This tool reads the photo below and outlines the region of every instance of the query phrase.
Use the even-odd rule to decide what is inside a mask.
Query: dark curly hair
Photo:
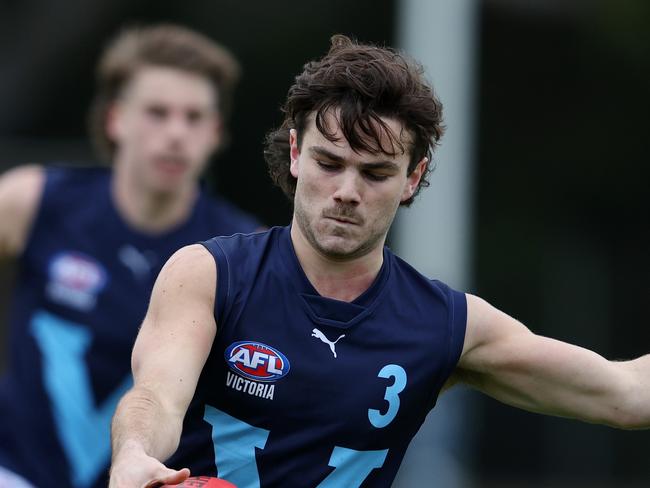
[[[308,62],[289,90],[286,102],[282,108],[285,118],[281,126],[266,135],[264,154],[271,178],[293,202],[297,182],[290,172],[289,129],[296,129],[299,146],[310,115],[315,113],[316,128],[332,142],[336,142],[335,130],[327,126],[326,115],[332,109],[338,110],[338,122],[344,136],[354,151],[381,152],[391,155],[410,151],[409,175],[423,157],[428,157],[429,163],[413,196],[401,204],[409,206],[422,187],[429,186],[428,177],[434,167],[431,156],[444,131],[442,123],[442,105],[424,78],[422,65],[394,49],[358,43],[343,35],[336,35],[331,38],[331,49],[321,60]],[[392,118],[400,121],[408,133],[407,139],[395,134],[380,117]],[[389,142],[382,145],[382,139]]]
[[[128,27],[122,31],[110,42],[98,63],[96,75],[96,94],[89,113],[89,128],[92,141],[99,156],[108,162],[113,157],[115,145],[106,132],[106,117],[109,109],[138,70],[145,67],[164,67],[177,69],[204,77],[212,84],[216,91],[219,111],[222,119],[226,119],[230,112],[234,89],[240,75],[240,65],[229,51],[204,35],[181,26],[172,24],[158,24],[144,27]]]

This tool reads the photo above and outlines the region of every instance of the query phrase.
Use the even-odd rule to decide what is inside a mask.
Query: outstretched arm
[[[467,383],[502,402],[534,412],[566,417],[628,429],[650,428],[650,354],[631,361],[617,362],[609,361],[592,351],[556,340],[536,335],[519,322],[477,297],[467,294],[468,308],[467,331],[463,353],[453,379]]]
[[[198,244],[181,249],[173,255],[162,269],[153,290],[150,305],[135,344],[132,357],[134,386],[119,403],[112,424],[112,446],[113,454],[110,486],[114,488],[139,488],[156,482],[177,483],[189,476],[189,470],[175,471],[168,469],[161,463],[174,453],[178,445],[184,416],[195,391],[199,376],[210,351],[216,331],[213,311],[216,283],[216,268],[214,260],[207,250]]]

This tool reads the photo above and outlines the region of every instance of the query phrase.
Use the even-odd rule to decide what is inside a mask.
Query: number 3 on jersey
[[[391,423],[397,415],[400,405],[399,393],[403,391],[407,383],[407,375],[405,371],[401,366],[394,364],[390,364],[383,367],[378,374],[378,377],[385,378],[394,378],[394,383],[390,386],[386,388],[384,398],[388,403],[388,409],[383,415],[379,410],[373,409],[368,409],[368,417],[370,422],[374,427],[379,428],[385,427]]]

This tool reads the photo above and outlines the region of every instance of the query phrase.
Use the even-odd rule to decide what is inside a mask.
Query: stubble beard
[[[366,255],[379,244],[387,232],[372,232],[353,249],[346,249],[341,246],[327,246],[322,244],[319,238],[319,232],[315,229],[315,225],[310,219],[309,215],[300,202],[300,199],[296,198],[294,204],[294,212],[298,226],[310,245],[322,256],[333,261],[349,261]],[[319,214],[319,218],[324,217]]]

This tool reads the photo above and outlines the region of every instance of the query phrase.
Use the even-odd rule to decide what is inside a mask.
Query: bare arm
[[[195,391],[198,379],[209,353],[216,333],[213,311],[216,283],[216,267],[213,257],[201,245],[193,245],[182,249],[172,256],[161,271],[153,290],[150,305],[134,347],[132,358],[134,386],[119,403],[112,424],[112,444],[113,456],[110,487],[141,487],[155,482],[176,483],[190,475],[188,469],[177,472],[166,468],[160,463],[173,454],[178,445],[184,416]]]
[[[566,417],[623,428],[633,429],[650,427],[650,354],[632,361],[612,362],[589,350],[552,339],[536,335],[519,322],[477,297],[468,294],[468,322],[464,349],[457,370],[451,383],[457,380],[464,382],[505,403],[535,412]]]
[[[20,254],[23,250],[41,197],[44,180],[44,173],[43,168],[35,165],[19,166],[10,170],[0,176],[0,259],[14,257]]]

